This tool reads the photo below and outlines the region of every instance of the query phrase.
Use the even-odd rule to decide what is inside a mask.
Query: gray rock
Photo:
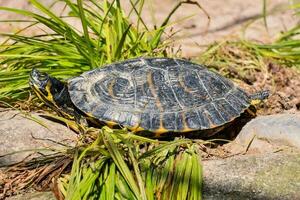
[[[203,200],[244,199],[254,199],[269,200],[273,199],[284,200],[293,200],[300,199],[300,153],[286,154],[272,153],[274,154],[254,155],[247,155],[234,157],[222,160],[212,160],[203,162],[204,178]]]
[[[52,141],[60,142],[68,145],[72,145],[76,139],[77,135],[72,131],[65,126],[55,122],[42,118],[36,114],[25,115],[17,111],[1,111],[0,114],[0,166],[9,164],[14,163],[20,161],[29,155],[33,153],[35,149],[48,147],[55,148],[59,148],[64,147]],[[20,151],[19,153],[6,156],[2,156],[16,151]],[[33,117],[40,122],[38,123],[30,118]],[[40,152],[47,153],[42,151]]]
[[[277,115],[260,116],[252,120],[244,126],[239,134],[235,140],[231,145],[239,146],[244,149],[247,148],[251,151],[255,150],[255,151],[260,153],[276,151],[287,147],[291,147],[300,149],[300,114],[275,114]],[[235,147],[231,146],[232,150]]]

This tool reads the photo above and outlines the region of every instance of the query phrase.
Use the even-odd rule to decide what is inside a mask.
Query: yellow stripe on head
[[[52,85],[51,81],[48,81],[46,86],[45,89],[47,93],[47,99],[52,102],[53,102],[54,105],[55,103],[55,102],[53,98],[53,96],[51,92],[51,89]]]
[[[263,100],[267,99],[269,97],[270,93],[268,90],[263,90],[265,91],[261,91],[251,95],[250,96],[251,102],[250,100],[251,105],[257,105],[263,102]]]
[[[252,104],[250,105],[257,105],[263,102],[263,100],[259,99],[252,99],[250,103]]]

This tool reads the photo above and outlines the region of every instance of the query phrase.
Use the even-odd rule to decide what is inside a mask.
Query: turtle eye
[[[48,79],[48,75],[45,73],[40,73],[39,76],[39,80],[42,81],[46,81]]]
[[[47,73],[41,72],[34,68],[33,68],[30,75],[30,79],[32,83],[39,84],[39,85],[44,83],[48,81],[49,77],[49,75]]]

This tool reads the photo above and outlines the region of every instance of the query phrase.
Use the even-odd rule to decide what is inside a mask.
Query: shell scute
[[[176,118],[176,114],[173,112],[169,112],[171,113],[164,113],[163,116],[163,125],[166,129],[171,130],[175,130],[179,129],[177,127]]]
[[[197,111],[191,110],[189,111],[188,111],[183,115],[185,115],[186,127],[187,128],[196,130],[200,128],[198,127],[201,127],[201,120],[198,116]]]

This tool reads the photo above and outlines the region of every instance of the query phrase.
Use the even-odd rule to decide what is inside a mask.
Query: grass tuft
[[[264,57],[259,54],[256,49],[251,46],[245,41],[240,40],[232,41],[226,41],[228,40],[210,45],[196,60],[197,62],[202,63],[206,65],[213,70],[229,78],[233,79],[237,81],[243,81],[247,83],[252,82],[251,78],[253,74],[258,71],[267,72],[267,67],[264,61]]]
[[[104,126],[100,131],[96,140],[92,143],[87,145],[77,147],[71,173],[67,176],[61,176],[58,181],[58,187],[65,199],[142,199],[146,200],[157,199],[165,200],[172,199],[201,199],[202,177],[202,170],[199,149],[199,144],[193,143],[192,140],[182,139],[178,139],[172,142],[159,142],[155,140],[150,141],[146,138],[126,134],[119,130],[117,132]],[[149,141],[145,144],[145,140]]]
[[[129,15],[137,15],[136,21],[132,22],[129,20],[129,16],[125,14],[120,0],[88,1],[77,0],[76,2],[69,0],[65,0],[55,1],[50,8],[35,0],[30,0],[30,2],[41,14],[24,10],[4,7],[0,7],[0,10],[20,14],[29,19],[25,21],[31,24],[14,34],[4,33],[0,33],[1,36],[9,38],[0,47],[0,99],[8,101],[14,101],[26,98],[28,95],[28,75],[32,68],[38,68],[55,76],[60,79],[66,79],[70,77],[75,76],[83,72],[112,62],[140,56],[167,56],[167,51],[168,37],[163,41],[162,39],[169,20],[177,8],[168,15],[161,26],[151,29],[144,24],[141,15],[142,9],[144,5],[144,1],[132,2],[132,11]],[[63,14],[68,10],[67,15],[57,15],[53,7],[57,3],[65,4]],[[24,32],[36,27],[42,30],[43,34],[28,36],[21,34]],[[81,23],[81,28],[76,28],[69,23],[69,18]],[[18,23],[19,19],[14,21]]]

